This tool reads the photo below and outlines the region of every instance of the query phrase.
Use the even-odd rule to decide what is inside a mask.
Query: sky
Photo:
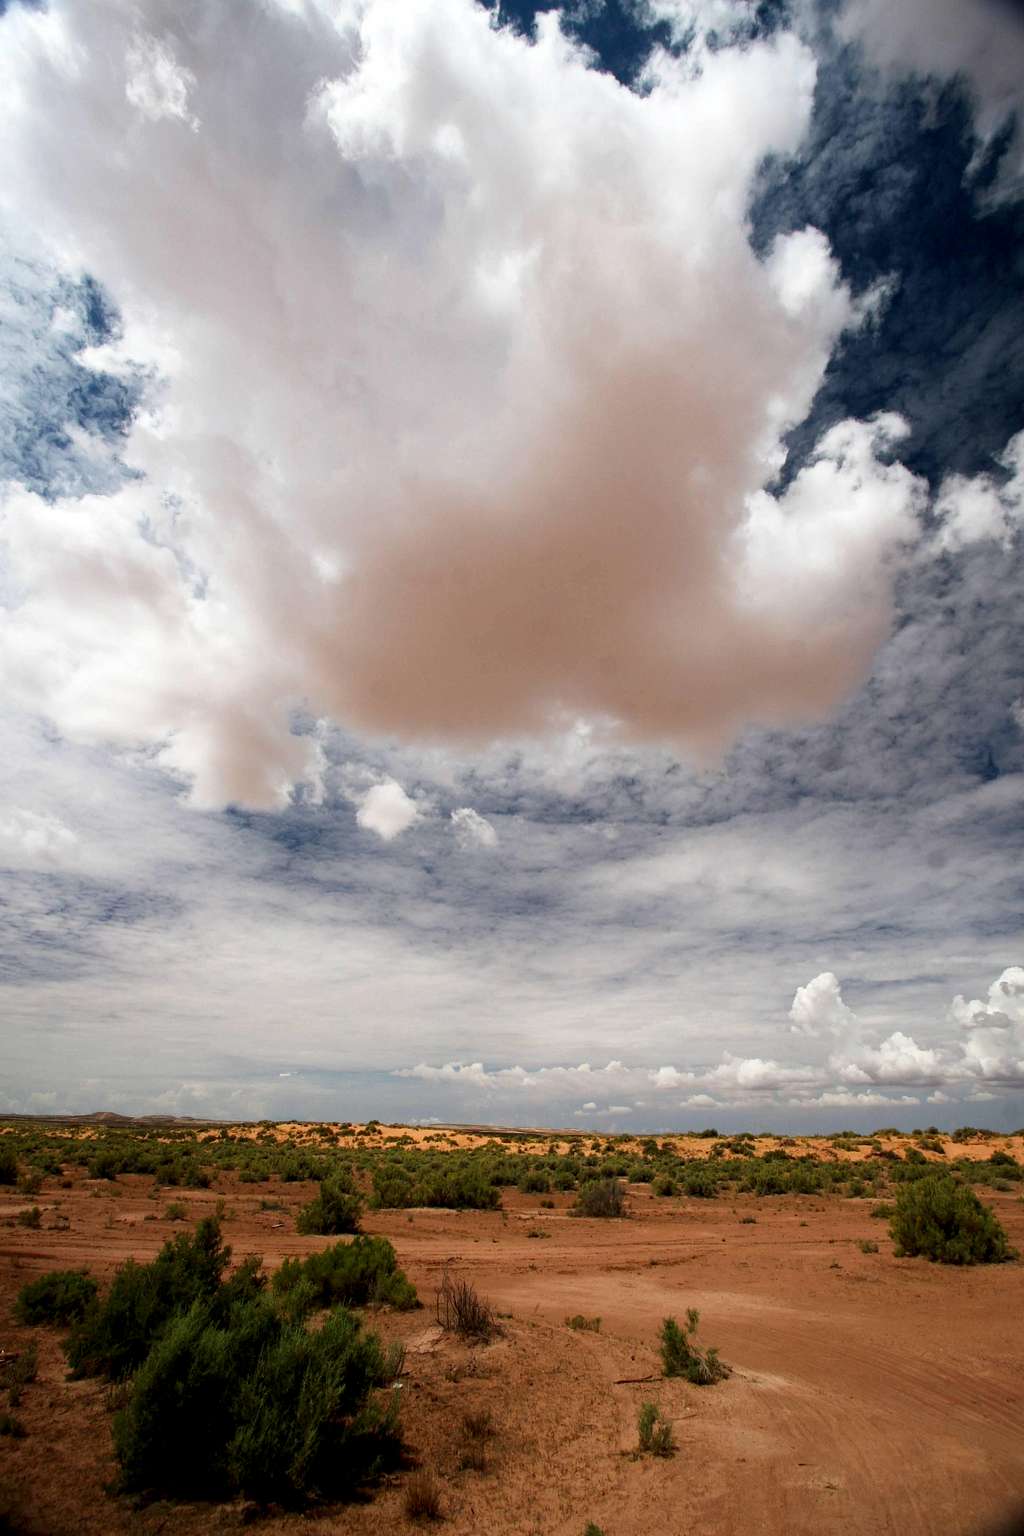
[[[562,9],[450,0],[0,0],[0,1046],[0,1110],[548,1125],[611,1131],[1024,1125],[1024,12],[1004,0],[578,0]]]

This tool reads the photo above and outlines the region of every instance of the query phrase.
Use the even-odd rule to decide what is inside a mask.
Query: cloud
[[[998,479],[989,474],[967,477],[955,474],[943,482],[934,508],[941,522],[937,537],[939,548],[957,550],[981,540],[993,540],[1009,550],[1014,535],[1024,524],[1024,430],[1011,439],[997,461],[1004,472]]]
[[[452,811],[450,817],[457,844],[464,851],[480,848],[491,849],[498,845],[498,835],[493,825],[476,811],[469,807],[462,807]]]
[[[55,815],[17,808],[0,811],[0,862],[9,865],[9,861],[34,865],[58,865],[76,861],[79,850],[79,841],[75,833]]]
[[[1014,966],[1005,969],[989,987],[987,1000],[974,999],[967,1003],[961,994],[954,998],[950,1011],[951,1019],[968,1033],[964,1047],[964,1071],[984,1079],[1011,1084],[1024,1084],[1024,967]]]
[[[965,77],[976,105],[976,132],[987,141],[1014,116],[1024,116],[1024,28],[1018,8],[1008,0],[906,0],[897,8],[881,0],[848,0],[838,20],[842,35],[862,41],[870,61],[884,70],[948,78]],[[1004,190],[1018,190],[1024,181],[1024,149],[1018,132],[1004,174]]]
[[[898,1104],[903,1105],[920,1103],[919,1099],[913,1096],[903,1095],[896,1099],[889,1096],[872,1091],[853,1092],[841,1089],[824,1092],[811,1101],[822,1107],[830,1107],[856,1109],[867,1107],[883,1107]]]
[[[952,1019],[964,1029],[971,1030],[982,1028],[1009,1030],[1024,1026],[1024,967],[1014,966],[1008,968],[990,985],[987,1000],[974,999],[967,1003],[962,995],[955,996],[950,1010]]]
[[[804,986],[797,988],[790,1011],[791,1032],[812,1037],[828,1032],[836,1034],[855,1025],[855,1016],[843,1001],[839,983],[833,972],[823,972]]]
[[[385,841],[392,841],[411,826],[419,814],[417,807],[397,782],[389,781],[373,785],[362,795],[356,817],[359,826],[375,833]]]
[[[821,234],[811,226],[781,235],[762,262],[749,246],[746,210],[763,159],[795,152],[810,120],[816,69],[811,51],[790,32],[704,53],[698,71],[662,52],[651,59],[646,95],[621,88],[541,13],[535,42],[501,28],[472,0],[348,0],[340,7],[224,4],[213,14],[156,0],[131,10],[83,0],[5,16],[4,89],[10,112],[0,184],[4,212],[26,237],[103,282],[124,314],[124,331],[81,354],[100,377],[159,367],[162,381],[120,446],[136,478],[108,496],[47,502],[28,488],[12,497],[2,535],[18,599],[2,615],[9,696],[44,711],[77,740],[148,744],[190,787],[195,804],[278,808],[317,767],[313,740],[292,733],[297,708],[388,736],[460,743],[559,730],[580,716],[622,736],[717,751],[748,723],[804,720],[827,712],[861,679],[889,625],[891,565],[913,532],[921,487],[888,456],[903,426],[893,418],[836,426],[783,494],[770,494],[784,433],[804,419],[855,305]]]

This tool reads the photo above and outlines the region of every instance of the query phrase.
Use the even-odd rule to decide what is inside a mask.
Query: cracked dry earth
[[[432,1468],[440,1480],[444,1531],[451,1536],[581,1536],[589,1520],[609,1536],[969,1536],[999,1528],[1024,1502],[1024,1263],[959,1270],[894,1257],[884,1222],[869,1218],[871,1201],[824,1198],[660,1200],[634,1185],[627,1222],[569,1219],[569,1195],[542,1210],[538,1197],[505,1191],[505,1212],[379,1212],[366,1215],[364,1229],[390,1237],[427,1306],[414,1314],[374,1316],[369,1324],[407,1344],[402,1416],[410,1461]],[[311,1526],[329,1536],[375,1536],[415,1528],[403,1509],[406,1473],[395,1474],[363,1502],[296,1515],[235,1505],[134,1505],[105,1491],[114,1476],[107,1389],[93,1382],[68,1383],[57,1333],[15,1328],[10,1314],[19,1285],[48,1269],[85,1265],[102,1278],[128,1255],[148,1259],[176,1228],[162,1218],[168,1196],[137,1175],[106,1185],[77,1175],[70,1190],[49,1179],[41,1195],[42,1231],[0,1225],[0,1346],[16,1348],[37,1337],[41,1368],[17,1411],[28,1432],[22,1441],[0,1438],[0,1529],[32,1536],[171,1536],[234,1529],[252,1520],[269,1536]],[[226,1200],[224,1231],[236,1257],[260,1252],[269,1268],[325,1243],[294,1233],[293,1214],[314,1192],[309,1185],[240,1186],[231,1179],[183,1196],[194,1219]],[[689,1305],[701,1309],[700,1342],[717,1345],[734,1374],[711,1389],[659,1377],[656,1332],[665,1315],[681,1316]],[[445,1265],[469,1278],[502,1315],[502,1335],[488,1346],[466,1348],[432,1327],[431,1299]],[[651,1399],[673,1423],[678,1452],[669,1460],[634,1457],[638,1410]],[[465,1413],[489,1409],[495,1433],[485,1443],[482,1466],[463,1466]],[[1024,1204],[1015,1193],[990,1196],[1015,1246],[1024,1250]],[[564,1320],[573,1313],[601,1319],[600,1332],[572,1331]],[[2,1191],[0,1223],[26,1202]],[[859,1251],[863,1238],[879,1242],[877,1254]],[[259,1210],[269,1196],[287,1210]]]

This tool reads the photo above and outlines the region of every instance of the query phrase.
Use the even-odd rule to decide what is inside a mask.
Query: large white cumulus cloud
[[[15,487],[2,518],[12,606],[1,615],[6,687],[80,739],[156,743],[164,763],[188,776],[197,803],[279,804],[295,780],[316,773],[316,742],[289,734],[296,705],[372,730],[461,741],[546,730],[583,715],[632,735],[715,747],[748,720],[794,719],[826,709],[859,678],[888,621],[887,559],[912,530],[918,484],[875,452],[903,430],[898,420],[842,424],[780,499],[767,494],[784,430],[805,416],[834,345],[856,310],[820,234],[800,230],[757,261],[744,222],[751,177],[765,153],[795,151],[808,121],[816,71],[811,53],[792,35],[707,54],[697,76],[665,54],[652,58],[644,97],[592,69],[547,14],[534,44],[501,29],[471,0],[349,0],[343,5],[245,0],[79,0],[6,16],[0,71],[9,112],[0,193],[8,220],[38,237],[54,263],[88,269],[107,285],[125,314],[125,336],[88,359],[110,370],[139,359],[162,380],[126,448],[141,476],[113,496],[49,503]]]

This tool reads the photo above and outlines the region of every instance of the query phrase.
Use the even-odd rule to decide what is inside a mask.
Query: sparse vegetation
[[[468,1280],[458,1278],[453,1279],[446,1269],[435,1297],[435,1315],[440,1328],[473,1342],[486,1342],[498,1331],[496,1319],[490,1305],[482,1299]]]
[[[566,1326],[575,1331],[588,1331],[596,1333],[600,1331],[601,1325],[601,1316],[596,1316],[590,1319],[580,1313],[566,1318]]]
[[[497,1432],[490,1409],[469,1410],[463,1414],[459,1465],[464,1470],[485,1471],[488,1466],[488,1449]]]
[[[682,1376],[695,1385],[701,1386],[714,1384],[730,1375],[730,1369],[721,1361],[715,1348],[700,1349],[693,1341],[699,1324],[699,1313],[694,1307],[687,1310],[685,1323],[682,1327],[671,1317],[664,1319],[660,1334],[660,1348],[664,1375],[669,1376]]]
[[[663,1416],[655,1403],[648,1401],[643,1404],[638,1414],[638,1454],[665,1457],[673,1455],[676,1449],[671,1423]]]
[[[65,1326],[80,1320],[95,1301],[98,1289],[95,1280],[84,1270],[51,1271],[27,1284],[19,1292],[15,1305],[15,1320],[24,1325],[54,1324]]]
[[[861,1252],[865,1254],[879,1253],[879,1246],[877,1242],[870,1240],[861,1240],[858,1246]]]
[[[409,1518],[416,1521],[437,1520],[441,1518],[441,1505],[440,1488],[436,1477],[429,1469],[421,1468],[412,1473],[406,1484],[404,1498],[405,1512]]]
[[[958,1265],[1001,1262],[1015,1257],[1004,1229],[991,1209],[970,1189],[943,1173],[902,1185],[899,1190],[890,1228],[898,1256],[924,1256],[935,1262]]]

